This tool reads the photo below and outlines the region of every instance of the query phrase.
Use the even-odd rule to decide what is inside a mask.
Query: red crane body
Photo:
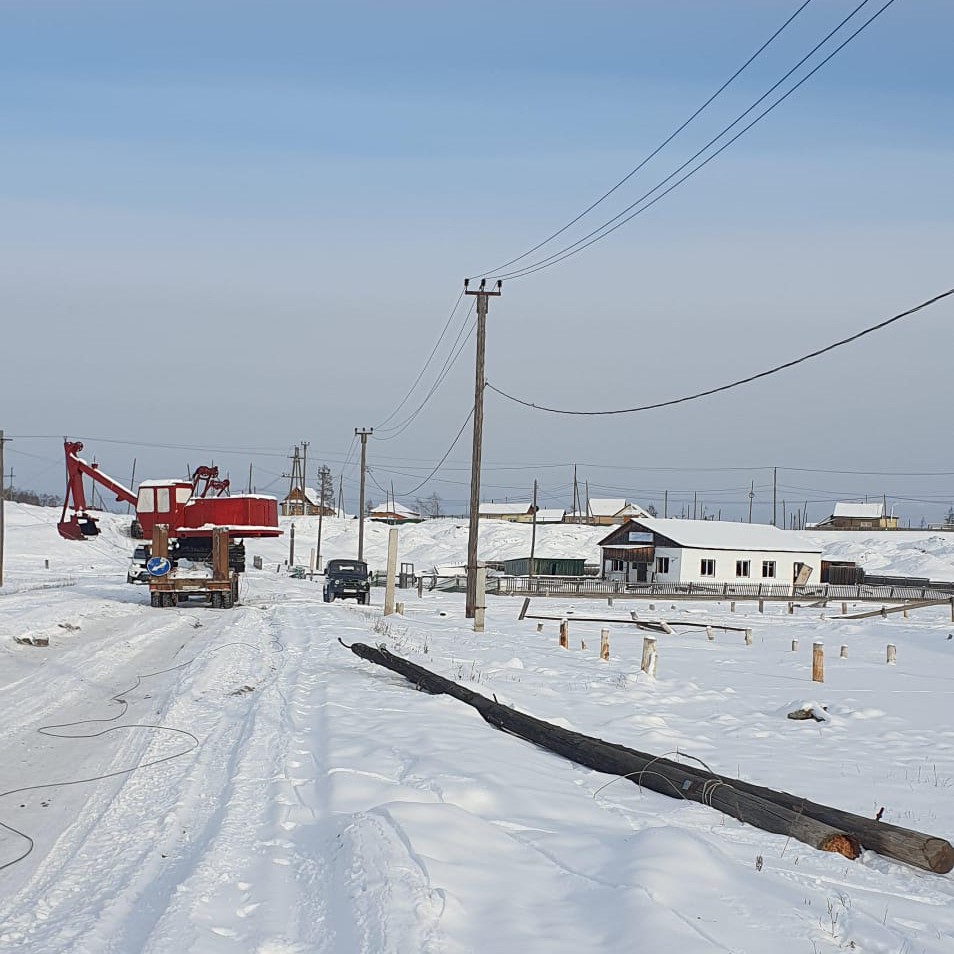
[[[65,539],[80,540],[99,533],[95,518],[89,514],[83,483],[84,474],[116,495],[117,501],[135,505],[140,536],[151,538],[156,523],[168,525],[170,538],[194,541],[189,552],[203,549],[202,539],[206,537],[211,552],[212,528],[226,527],[230,538],[273,537],[280,535],[277,501],[274,497],[259,495],[223,496],[228,492],[229,480],[218,478],[218,467],[199,467],[191,480],[180,479],[148,480],[140,483],[137,494],[77,455],[84,449],[82,442],[65,440],[64,444],[67,474],[67,489],[58,530]],[[212,490],[217,496],[208,496]]]

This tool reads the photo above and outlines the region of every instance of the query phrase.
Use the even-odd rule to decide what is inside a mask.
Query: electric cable
[[[380,424],[375,425],[375,429],[383,428],[388,422],[394,418],[410,397],[417,385],[421,380],[435,355],[456,313],[464,294],[462,289],[435,344],[421,370],[402,400]]]
[[[441,369],[437,377],[421,403],[407,418],[392,427],[379,429],[388,437],[380,437],[378,433],[373,434],[372,438],[381,441],[392,440],[404,432],[417,417],[433,396],[453,367],[476,328],[476,321],[469,321],[477,303],[473,300],[469,309]],[[462,342],[461,337],[469,326],[469,332]]]
[[[651,404],[627,408],[595,411],[559,409],[538,404],[518,398],[500,389],[488,381],[486,387],[510,401],[536,410],[563,415],[580,416],[607,416],[643,412],[686,403],[727,391],[783,371],[851,343],[916,313],[954,294],[954,287],[921,303],[852,335],[790,361],[723,385],[681,397]]]
[[[435,467],[431,471],[417,486],[405,492],[396,495],[406,499],[416,493],[428,483],[440,469],[456,445],[473,415],[475,409],[471,408],[468,414],[447,450]]]
[[[494,274],[493,280],[521,278],[557,264],[602,240],[647,210],[706,166],[779,106],[893,4],[896,0],[888,0],[867,20],[783,94],[716,150],[644,205],[638,208],[645,200],[702,155],[766,98],[850,20],[869,0],[861,0],[860,4],[821,41],[764,94],[685,162],[638,199],[605,223],[571,244],[534,263],[508,273]]]
[[[518,256],[492,269],[477,273],[476,277],[483,277],[503,270],[526,258],[546,245],[569,229],[601,204],[618,190],[666,147],[721,95],[725,90],[797,17],[809,4],[812,0],[804,0],[797,8],[755,52],[713,93],[666,138],[640,161],[635,167],[607,191],[566,224],[539,243]]]

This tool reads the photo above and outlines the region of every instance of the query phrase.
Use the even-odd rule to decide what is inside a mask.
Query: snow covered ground
[[[567,762],[493,729],[462,703],[417,692],[404,679],[356,658],[337,641],[384,643],[394,652],[539,717],[646,751],[699,758],[714,769],[863,814],[948,838],[954,837],[954,728],[948,715],[954,690],[954,627],[944,606],[881,619],[834,621],[817,608],[765,607],[688,603],[624,604],[536,601],[531,611],[575,615],[640,615],[674,621],[677,634],[660,638],[657,679],[638,672],[642,632],[613,623],[609,662],[598,659],[600,623],[571,622],[571,649],[559,649],[555,624],[516,620],[520,600],[491,599],[486,634],[475,636],[463,621],[461,596],[405,592],[406,615],[381,619],[380,605],[322,604],[319,584],[275,571],[288,552],[288,538],[248,545],[266,564],[243,579],[243,605],[229,612],[195,607],[151,610],[146,589],[124,584],[131,541],[122,535],[125,518],[104,517],[101,537],[76,544],[58,539],[53,510],[8,505],[6,584],[0,597],[0,817],[0,952],[295,954],[334,952],[739,952],[790,954],[843,950],[909,954],[954,952],[954,879],[911,869],[868,852],[856,863],[747,826],[697,804],[670,799]],[[817,534],[830,554],[861,559],[867,569],[954,579],[954,534]],[[466,527],[443,520],[402,529],[400,559],[425,567],[463,560]],[[595,556],[600,528],[553,527],[540,542],[557,556]],[[528,528],[485,524],[481,557],[523,556]],[[322,556],[353,556],[354,521],[325,521]],[[717,631],[714,641],[678,622],[702,620],[752,626],[754,643]],[[383,569],[387,527],[369,525],[366,550],[372,566]],[[806,701],[828,706],[828,722],[789,721],[785,714]],[[820,638],[827,648],[826,683],[810,682],[811,643]],[[298,562],[307,562],[318,520],[296,520]],[[47,648],[17,644],[17,636],[47,636]],[[897,665],[885,665],[886,643],[897,644]]]

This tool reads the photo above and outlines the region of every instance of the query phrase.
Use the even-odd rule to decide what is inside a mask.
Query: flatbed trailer
[[[229,569],[229,534],[227,528],[215,528],[212,532],[212,576],[193,576],[184,571],[181,576],[178,569],[169,569],[161,575],[151,575],[149,583],[151,606],[159,608],[176,606],[183,602],[201,598],[205,604],[215,608],[232,609],[238,600],[238,573]],[[151,560],[164,559],[168,562],[168,528],[158,523],[154,528]]]

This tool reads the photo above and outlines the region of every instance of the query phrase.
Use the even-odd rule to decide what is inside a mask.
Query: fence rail
[[[810,584],[802,585],[707,583],[634,583],[579,577],[492,576],[487,579],[486,592],[491,595],[529,596],[614,597],[635,599],[657,597],[716,600],[813,601],[834,600],[879,602],[954,598],[954,583],[940,582],[909,582],[850,585],[842,584]],[[414,587],[421,581],[424,591],[464,592],[466,588],[466,575],[443,576],[423,573],[413,579]],[[384,585],[384,574],[375,574],[374,585]]]

